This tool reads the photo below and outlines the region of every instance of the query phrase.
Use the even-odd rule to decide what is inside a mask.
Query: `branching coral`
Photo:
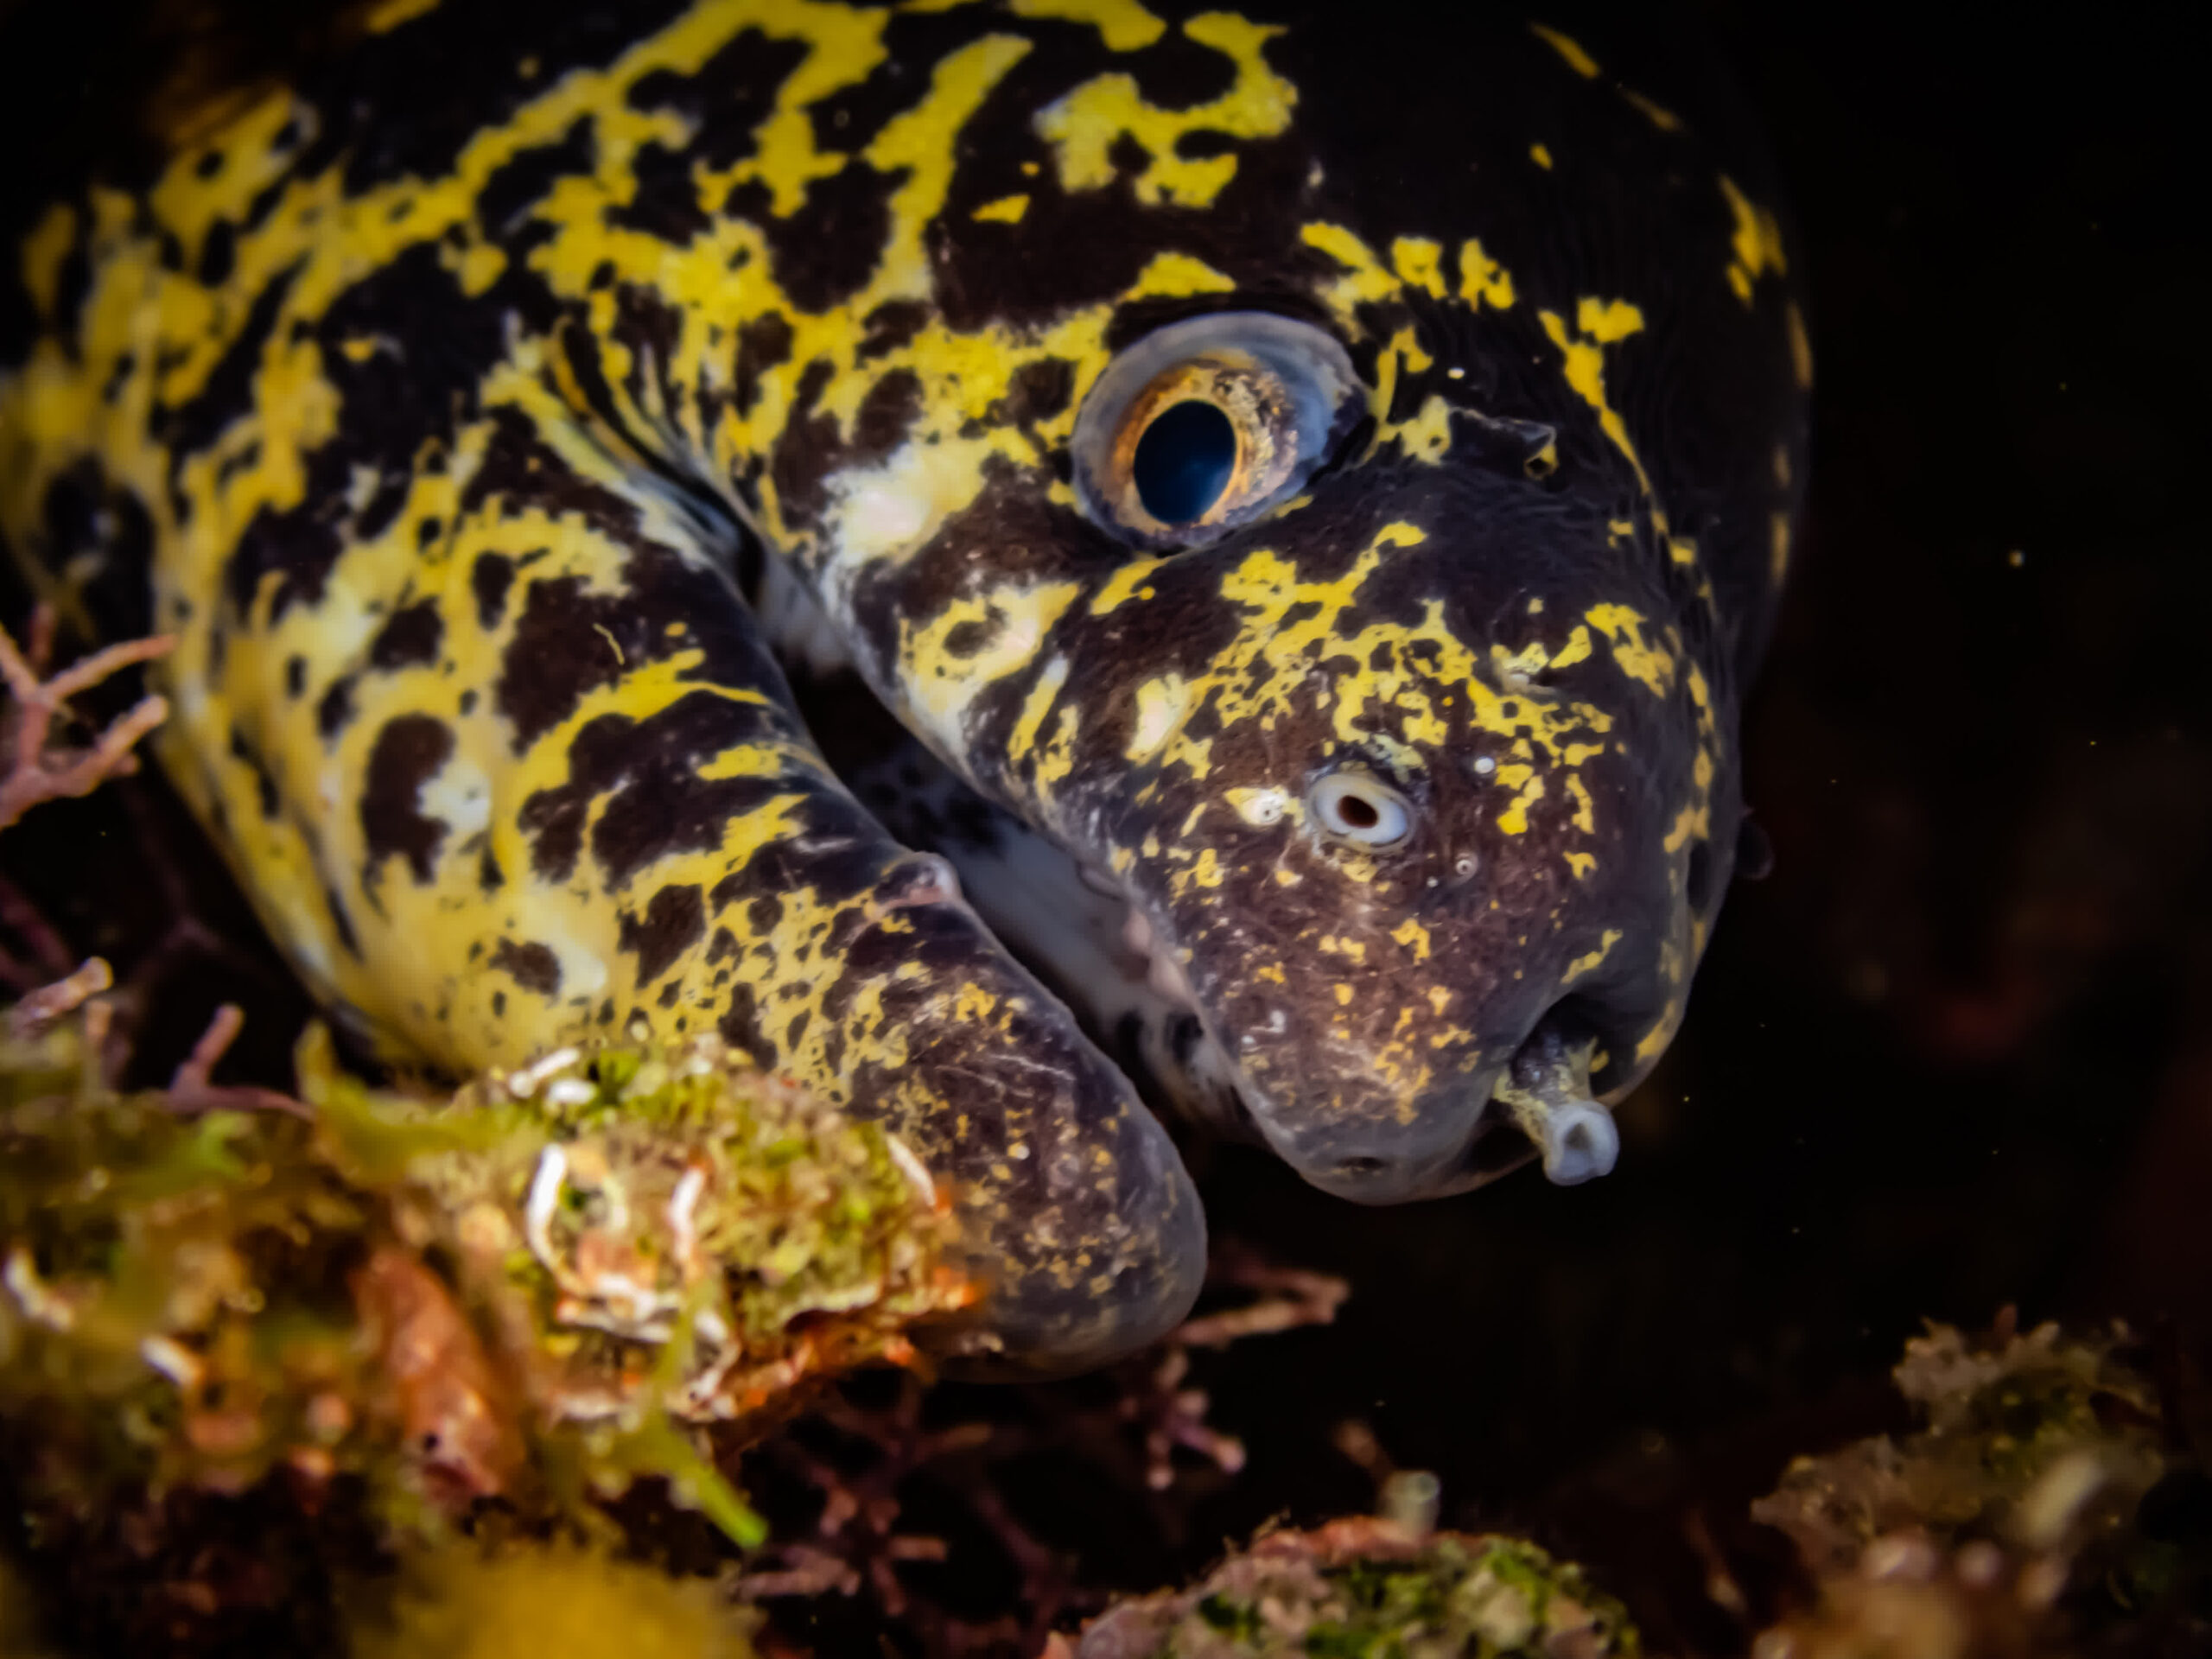
[[[1210,1269],[1205,1308],[1159,1346],[1088,1379],[950,1398],[906,1377],[898,1387],[833,1393],[804,1423],[758,1447],[749,1464],[813,1494],[808,1522],[782,1531],[739,1580],[740,1593],[764,1602],[825,1597],[859,1604],[899,1626],[924,1654],[1036,1654],[1054,1626],[1103,1606],[1106,1596],[1049,1522],[1012,1500],[1006,1475],[1028,1463],[1058,1469],[1062,1504],[1080,1505],[1064,1477],[1077,1468],[1097,1484],[1084,1490],[1135,1503],[1148,1530],[1164,1539],[1183,1530],[1192,1503],[1244,1466],[1243,1445],[1209,1423],[1207,1391],[1192,1385],[1192,1350],[1332,1321],[1349,1291],[1344,1280],[1277,1265],[1234,1243],[1218,1243]],[[931,1593],[924,1574],[984,1576],[973,1558],[994,1554],[1012,1573],[1013,1591],[988,1614]],[[944,1512],[914,1514],[909,1500],[928,1491],[951,1496],[970,1549],[945,1535]]]
[[[109,678],[125,667],[158,658],[174,647],[167,635],[127,641],[92,652],[59,673],[48,674],[54,632],[54,613],[43,607],[32,615],[28,645],[21,649],[5,630],[0,630],[0,680],[4,680],[11,703],[0,724],[0,749],[5,750],[6,771],[0,778],[0,830],[13,825],[29,808],[46,801],[89,793],[106,780],[136,769],[135,745],[168,715],[166,700],[148,695],[95,737],[90,747],[67,747],[58,742],[54,727],[69,715],[68,700]]]

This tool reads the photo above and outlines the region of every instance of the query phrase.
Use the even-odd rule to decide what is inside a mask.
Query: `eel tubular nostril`
[[[1588,1079],[1595,1038],[1572,1036],[1548,1015],[1522,1044],[1493,1090],[1493,1096],[1507,1107],[1523,1133],[1541,1149],[1545,1173],[1556,1185],[1573,1185],[1610,1173],[1618,1160],[1618,1134],[1607,1109],[1592,1096]]]

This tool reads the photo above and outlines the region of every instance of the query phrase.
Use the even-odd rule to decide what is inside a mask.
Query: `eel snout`
[[[1362,1116],[1298,1132],[1272,1122],[1263,1102],[1251,1114],[1267,1141],[1313,1185],[1357,1203],[1385,1205],[1449,1195],[1482,1185],[1535,1159],[1554,1184],[1573,1185],[1610,1173],[1618,1160],[1620,1139],[1610,1110],[1592,1091],[1590,1077],[1598,1039],[1556,1009],[1544,1016],[1502,1069],[1414,1103],[1409,1122]]]

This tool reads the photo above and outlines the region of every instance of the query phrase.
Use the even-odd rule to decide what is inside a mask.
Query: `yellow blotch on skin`
[[[1034,128],[1054,149],[1062,188],[1071,193],[1105,188],[1116,175],[1110,152],[1122,136],[1133,137],[1148,154],[1147,168],[1133,182],[1137,199],[1147,206],[1209,207],[1236,172],[1235,154],[1189,157],[1179,154],[1179,142],[1188,132],[1207,131],[1246,139],[1274,137],[1287,129],[1297,95],[1294,87],[1274,73],[1261,53],[1264,41],[1282,30],[1222,11],[1192,16],[1182,25],[1185,37],[1220,52],[1232,61],[1236,79],[1221,98],[1187,109],[1166,111],[1146,103],[1134,78],[1122,72],[1103,75],[1076,87],[1037,115]]]
[[[972,210],[970,217],[978,221],[1018,224],[1025,215],[1031,200],[1027,194],[1019,194],[986,202]]]
[[[1392,263],[1401,281],[1408,287],[1418,289],[1437,298],[1445,297],[1446,290],[1441,271],[1442,247],[1432,239],[1422,238],[1399,237],[1392,243]]]
[[[1570,985],[1602,965],[1624,935],[1620,930],[1607,929],[1602,933],[1599,945],[1590,952],[1569,962],[1560,979],[1562,986]]]
[[[1796,383],[1802,391],[1811,391],[1815,380],[1815,359],[1809,338],[1800,307],[1793,300],[1786,308],[1785,319]]]
[[[1434,465],[1450,449],[1452,407],[1440,395],[1431,394],[1412,416],[1402,422],[1383,422],[1376,428],[1375,446],[1395,440],[1408,457]],[[1417,329],[1408,327],[1395,331],[1388,350],[1380,355],[1374,407],[1385,410],[1394,404],[1400,370],[1418,375],[1433,365],[1434,359],[1421,345]]]
[[[1566,852],[1562,856],[1572,875],[1579,880],[1586,879],[1596,869],[1597,861],[1594,855],[1586,852]]]
[[[1575,329],[1571,334],[1563,318],[1548,308],[1538,315],[1548,335],[1564,355],[1564,373],[1571,388],[1598,412],[1602,429],[1633,467],[1640,484],[1648,494],[1650,485],[1622,417],[1610,405],[1604,379],[1604,349],[1641,332],[1645,323],[1639,308],[1625,301],[1604,302],[1586,296],[1579,302]]]
[[[382,0],[369,11],[362,24],[371,35],[379,35],[390,32],[404,23],[435,10],[441,0]]]
[[[1093,616],[1108,614],[1132,599],[1148,600],[1154,596],[1154,590],[1145,585],[1145,578],[1167,561],[1163,557],[1133,559],[1118,569],[1093,598],[1089,611]]]
[[[1402,454],[1408,459],[1433,465],[1440,462],[1451,449],[1452,406],[1440,394],[1430,394],[1411,416],[1402,422],[1380,423],[1376,429],[1376,444],[1395,439],[1400,443]]]
[[[1662,132],[1672,133],[1681,130],[1683,124],[1675,113],[1655,101],[1629,88],[1620,86],[1619,91],[1624,99],[1648,118],[1656,129]]]
[[[1027,588],[1002,588],[954,600],[927,624],[902,623],[899,651],[901,677],[918,719],[949,748],[957,751],[964,744],[963,718],[969,707],[987,686],[1015,672],[1033,660],[1050,629],[1080,592],[1077,584],[1063,582]],[[947,648],[950,637],[965,624],[985,624],[990,631],[983,645],[970,653],[957,656]]]
[[[1426,961],[1432,954],[1429,931],[1415,919],[1408,917],[1390,936],[1394,941],[1413,950],[1415,961]]]
[[[1133,761],[1146,760],[1159,752],[1182,721],[1191,705],[1191,687],[1179,674],[1170,673],[1141,683],[1135,693],[1135,714],[1130,740],[1124,752],[1125,758]]]
[[[1529,26],[1531,32],[1552,48],[1577,74],[1585,78],[1595,78],[1599,73],[1599,66],[1578,42],[1564,33],[1544,25],[1532,22]]]
[[[1500,309],[1510,308],[1516,302],[1511,276],[1486,253],[1479,239],[1469,238],[1461,245],[1459,257],[1460,272],[1459,297],[1471,306],[1484,302]]]
[[[1718,181],[1736,221],[1732,243],[1733,259],[1726,275],[1731,287],[1745,306],[1751,304],[1754,283],[1764,273],[1786,274],[1787,264],[1777,223],[1772,213],[1751,202],[1732,180],[1724,175]]]
[[[849,158],[835,151],[825,153],[817,146],[810,108],[831,93],[864,79],[888,55],[880,38],[889,14],[801,0],[777,19],[776,35],[803,40],[813,48],[779,90],[775,111],[756,133],[757,157],[742,167],[770,188],[772,213],[787,218],[802,207],[809,183],[842,170]]]
[[[1600,302],[1593,298],[1583,298],[1578,307],[1577,325],[1580,332],[1599,346],[1612,345],[1643,330],[1644,320],[1639,308],[1625,301]]]
[[[61,267],[76,238],[77,216],[73,207],[65,203],[49,207],[22,245],[20,260],[22,280],[41,316],[53,318]]]
[[[1616,664],[1626,673],[1645,685],[1655,696],[1664,696],[1672,690],[1675,664],[1671,654],[1647,637],[1645,618],[1630,607],[1605,601],[1586,612],[1586,621],[1607,641]]]
[[[1679,1003],[1671,998],[1665,1007],[1660,1018],[1637,1043],[1634,1052],[1635,1061],[1640,1065],[1653,1060],[1665,1049],[1671,1039],[1680,1017]]]
[[[1684,808],[1678,813],[1675,822],[1662,842],[1664,849],[1669,855],[1681,851],[1694,836],[1701,840],[1707,836],[1707,810],[1702,805]]]
[[[1579,775],[1569,774],[1566,785],[1567,792],[1577,804],[1572,820],[1575,827],[1586,834],[1595,834],[1594,804],[1586,787]]]
[[[1166,296],[1182,296],[1197,294],[1232,291],[1236,286],[1235,281],[1217,269],[1186,253],[1164,252],[1154,257],[1128,292],[1128,299]]]
[[[1347,313],[1356,303],[1385,299],[1402,291],[1402,280],[1382,263],[1367,244],[1348,227],[1325,221],[1316,221],[1301,226],[1300,240],[1336,259],[1347,273],[1323,292],[1323,296],[1335,309]]]
[[[1135,0],[1010,0],[1009,10],[1016,16],[1032,18],[1053,18],[1095,26],[1108,50],[1117,53],[1135,52],[1154,44],[1166,32],[1166,25]]]
[[[1573,769],[1599,753],[1612,717],[1595,706],[1502,690],[1488,678],[1488,656],[1479,658],[1446,625],[1441,601],[1428,601],[1419,622],[1360,621],[1356,614],[1360,589],[1393,547],[1414,546],[1427,538],[1420,526],[1402,522],[1386,526],[1342,574],[1327,580],[1302,581],[1298,566],[1270,550],[1255,550],[1223,578],[1220,596],[1244,611],[1239,633],[1208,671],[1189,682],[1188,708],[1209,708],[1225,728],[1249,721],[1263,734],[1304,699],[1317,698],[1338,743],[1374,745],[1399,732],[1408,744],[1440,741],[1457,733],[1487,733],[1516,741],[1528,760],[1540,749],[1548,760]],[[1182,761],[1201,778],[1207,758],[1195,744],[1178,743],[1163,755],[1166,765]],[[1352,664],[1317,690],[1311,670],[1323,657]],[[1523,760],[1499,770],[1501,786],[1524,787],[1534,770]],[[1338,866],[1349,880],[1371,876],[1363,861],[1345,858]]]
[[[1270,827],[1287,819],[1295,820],[1301,815],[1298,803],[1282,789],[1269,787],[1257,788],[1237,786],[1225,791],[1225,797],[1232,810],[1244,822],[1255,827]]]
[[[479,244],[455,257],[448,251],[442,251],[442,262],[454,273],[464,295],[476,298],[486,293],[506,270],[506,254],[494,246]]]
[[[952,53],[936,67],[931,91],[919,105],[890,121],[867,150],[870,162],[888,174],[906,168],[908,177],[893,194],[888,206],[892,231],[878,268],[878,282],[887,275],[914,292],[927,294],[931,278],[922,241],[925,227],[944,202],[957,156],[957,135],[1009,69],[1031,49],[1029,41],[1012,36],[989,35]]]
[[[1044,719],[1065,684],[1069,668],[1067,658],[1057,655],[1046,667],[1026,699],[1008,742],[1008,759],[1018,760],[1031,753]]]
[[[963,1021],[982,1021],[988,1019],[997,1007],[997,998],[985,988],[967,981],[956,995],[953,1004],[954,1018]]]
[[[1055,714],[1052,733],[1039,753],[1034,779],[1040,796],[1048,800],[1052,791],[1071,772],[1074,764],[1074,741],[1080,724],[1077,712],[1073,707],[1063,707]]]
[[[1202,849],[1190,868],[1176,874],[1172,884],[1179,893],[1192,885],[1208,889],[1219,888],[1224,877],[1216,849],[1209,847]]]
[[[1577,625],[1570,633],[1567,641],[1549,659],[1548,667],[1554,671],[1573,666],[1593,655],[1590,634],[1586,626]]]
[[[1545,779],[1530,767],[1500,767],[1498,776],[1502,781],[1510,781],[1506,774],[1515,772],[1527,773],[1525,779],[1519,780],[1516,796],[1497,818],[1498,828],[1504,833],[1514,835],[1524,834],[1529,826],[1528,810],[1532,804],[1544,797],[1546,791]]]

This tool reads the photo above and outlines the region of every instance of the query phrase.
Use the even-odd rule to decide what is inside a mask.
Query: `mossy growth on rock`
[[[409,1558],[387,1592],[355,1609],[348,1622],[347,1648],[353,1659],[752,1659],[758,1615],[731,1603],[708,1580],[683,1579],[569,1541],[517,1542],[491,1548],[461,1542]]]
[[[16,1475],[28,1496],[81,1513],[121,1486],[239,1492],[278,1472],[312,1493],[356,1481],[389,1537],[430,1533],[484,1497],[526,1513],[575,1516],[641,1478],[658,1476],[741,1544],[757,1541],[762,1528],[717,1471],[700,1436],[717,1425],[741,1437],[802,1404],[812,1385],[863,1363],[912,1361],[911,1325],[957,1313],[976,1299],[947,1196],[897,1141],[768,1077],[717,1043],[567,1050],[434,1100],[373,1091],[339,1072],[318,1033],[302,1046],[302,1101],[257,1096],[254,1109],[180,1110],[177,1097],[102,1087],[76,1018],[0,1044],[0,1406],[32,1465]]]
[[[1447,1533],[1421,1535],[1385,1521],[1352,1518],[1310,1531],[1266,1534],[1189,1590],[1122,1603],[1088,1627],[1076,1643],[1058,1649],[1064,1659],[1252,1659],[1256,1656],[1330,1659],[1604,1659],[1639,1654],[1639,1639],[1620,1604],[1596,1589],[1580,1568],[1516,1538]]]
[[[1985,1338],[1937,1324],[1908,1344],[1894,1378],[1922,1422],[1910,1434],[1872,1437],[1826,1455],[1798,1458],[1752,1515],[1789,1535],[1815,1585],[1816,1605],[1760,1637],[1756,1659],[2013,1659],[2017,1656],[2212,1651],[2212,1536],[2206,1499],[2212,1488],[2171,1395],[2132,1362],[2125,1331],[2071,1338],[2050,1324],[2022,1334],[2007,1317]]]

